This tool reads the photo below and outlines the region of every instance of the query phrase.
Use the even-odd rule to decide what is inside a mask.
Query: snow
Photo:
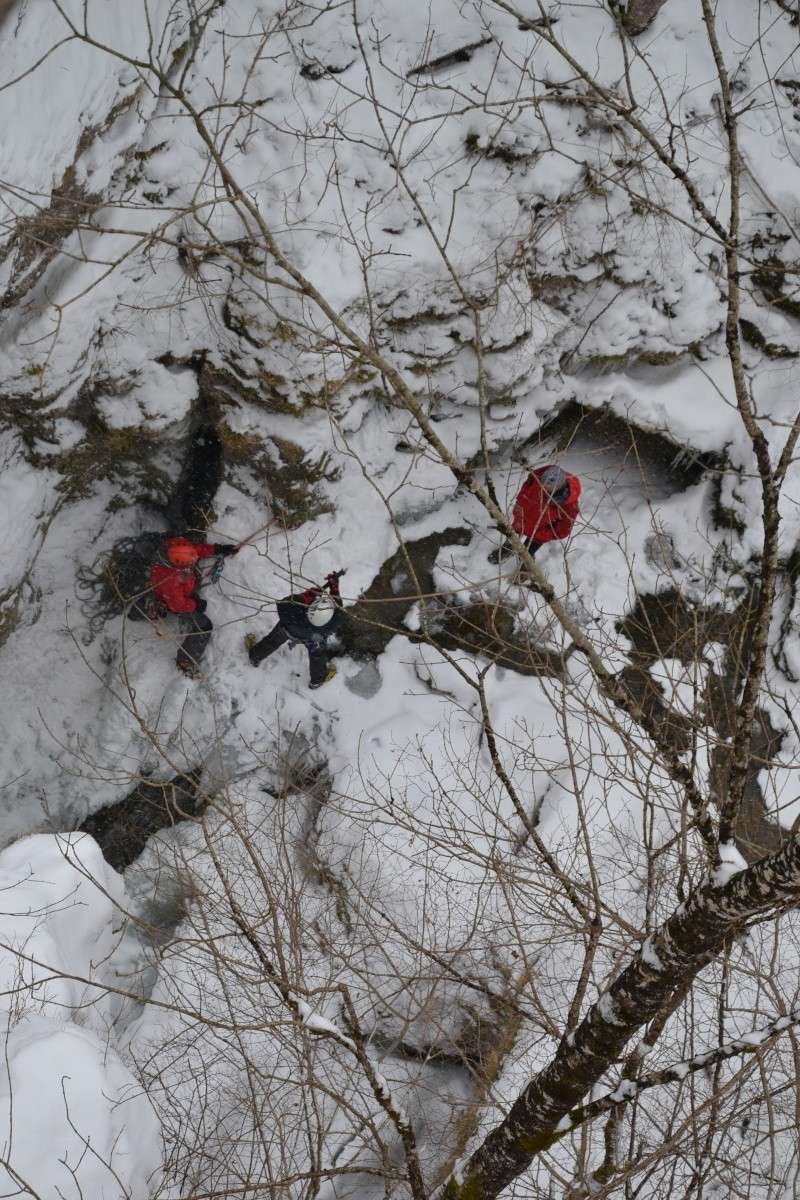
[[[48,477],[48,473],[33,473],[15,460],[15,448],[4,438],[6,452],[3,472],[0,476],[0,552],[7,586],[18,587],[40,547],[43,532],[42,524],[47,515],[48,502],[52,503],[52,476]]]
[[[704,703],[707,673],[709,664],[705,660],[705,653],[703,662],[686,664],[678,659],[658,659],[650,668],[650,673],[663,690],[666,701],[671,708],[689,717],[695,717],[698,710]]]
[[[640,952],[642,960],[649,966],[657,971],[663,971],[663,964],[654,948],[653,944],[652,937],[648,937],[642,945]]]
[[[726,842],[719,844],[719,862],[712,875],[714,886],[721,887],[728,883],[735,875],[747,868],[748,863],[734,843]]]
[[[189,370],[180,372],[170,371],[161,364],[145,362],[135,373],[133,383],[123,396],[98,397],[98,410],[110,429],[142,427],[145,432],[159,432],[187,417],[198,394],[197,377]]]
[[[604,993],[597,1002],[597,1008],[603,1020],[611,1024],[619,1024],[617,1007],[615,1002],[609,993]]]
[[[117,1047],[112,1024],[121,1004],[103,985],[120,986],[118,970],[125,896],[121,878],[106,865],[96,843],[87,836],[56,837],[39,835],[22,839],[0,853],[0,895],[2,899],[2,931],[0,935],[0,995],[4,1068],[0,1075],[0,1142],[3,1146],[0,1185],[11,1194],[21,1184],[37,1195],[79,1200],[88,1194],[101,1200],[149,1200],[160,1175],[161,1141],[159,1125],[148,1098]]]
[[[42,828],[68,829],[148,781],[200,766],[221,799],[207,821],[261,938],[289,952],[291,981],[312,991],[345,982],[383,1045],[436,1043],[455,1057],[472,1014],[489,1026],[497,1012],[415,949],[422,944],[500,993],[513,985],[560,1023],[585,952],[489,758],[474,686],[490,660],[392,638],[376,663],[342,660],[337,678],[309,696],[304,652],[284,650],[255,672],[242,655],[242,633],[267,631],[289,582],[347,563],[346,602],[354,601],[398,543],[453,528],[472,531],[471,543],[443,548],[434,567],[435,588],[463,602],[500,601],[537,648],[566,649],[564,636],[537,593],[485,560],[497,537],[477,502],[420,445],[406,415],[387,405],[378,376],[323,344],[329,324],[301,298],[248,278],[232,259],[179,257],[176,240],[240,239],[243,226],[210,175],[191,125],[129,65],[71,41],[0,96],[4,221],[45,208],[70,167],[93,206],[92,228],[68,234],[64,252],[1,317],[2,395],[23,411],[22,432],[3,432],[0,510],[2,664],[13,685],[2,702],[1,866],[20,901],[0,905],[0,940],[56,968],[52,977],[27,960],[28,1006],[8,1034],[15,1103],[39,1123],[30,1078],[40,1075],[42,1141],[76,1158],[81,1139],[67,1126],[61,1076],[81,1081],[69,1110],[138,1197],[161,1158],[153,1115],[138,1089],[146,1080],[167,1142],[179,1159],[172,1094],[190,1111],[209,1062],[210,1142],[231,1169],[221,1182],[191,1175],[199,1190],[236,1184],[253,1145],[229,1149],[253,1066],[270,1065],[268,1126],[298,1172],[308,1169],[307,1145],[290,1124],[306,1079],[299,1038],[334,1096],[320,1110],[332,1156],[362,1152],[345,1110],[376,1119],[370,1096],[340,1041],[334,1004],[300,1001],[301,1032],[267,986],[235,983],[233,1003],[253,1014],[244,1049],[220,1046],[185,1014],[197,1003],[230,1033],[218,963],[198,949],[210,928],[225,945],[234,935],[201,826],[166,831],[131,874],[143,912],[154,889],[182,895],[141,1016],[69,975],[111,982],[129,952],[117,932],[124,891],[87,838],[74,845],[108,896],[73,868],[52,838],[12,839]],[[494,6],[367,0],[353,11],[228,0],[215,14],[185,80],[198,109],[248,90],[260,99],[247,128],[231,128],[225,161],[274,226],[280,245],[347,319],[402,368],[448,445],[481,474],[474,324],[418,209],[419,203],[481,311],[489,443],[498,498],[508,508],[529,467],[556,457],[583,479],[582,515],[568,544],[544,548],[536,562],[614,671],[631,664],[617,625],[640,594],[677,588],[698,604],[730,605],[761,545],[759,489],[721,338],[724,301],[716,241],[702,233],[679,185],[654,163],[648,184],[680,220],[670,224],[634,207],[617,180],[623,136],[552,90],[559,81],[580,92],[568,63]],[[90,642],[74,596],[75,570],[119,537],[153,525],[154,513],[136,470],[76,482],[68,467],[98,429],[145,448],[148,471],[175,479],[184,435],[209,414],[235,435],[288,438],[313,456],[329,451],[340,477],[318,485],[333,510],[293,529],[272,528],[233,560],[207,598],[215,629],[203,683],[175,676],[175,624],[150,628],[112,621]],[[504,766],[523,807],[561,869],[588,895],[591,862],[609,911],[589,990],[609,1021],[617,1015],[603,988],[634,940],[652,968],[662,967],[645,932],[674,905],[675,841],[687,834],[683,798],[656,761],[635,778],[618,720],[573,654],[562,677],[523,675],[495,664],[482,679]],[[693,170],[705,200],[726,220],[726,156],[714,113],[714,69],[694,0],[670,0],[647,39],[670,115],[684,119]],[[767,239],[794,219],[798,148],[788,98],[742,109],[745,228]],[[380,1049],[383,1086],[420,1134],[430,1164],[447,1144],[447,1121],[470,1096],[468,1071],[408,1062]],[[618,41],[602,5],[558,5],[558,36],[610,87],[624,78]],[[600,434],[540,435],[540,422],[573,401],[665,435],[661,459],[643,462]],[[765,97],[765,68],[796,71],[783,27],[767,28],[755,54],[754,5],[725,12],[724,52],[747,58],[747,96]],[[0,84],[25,72],[66,27],[47,4],[24,4],[0,28]],[[264,524],[273,509],[265,476],[238,463],[218,493],[215,535],[238,537]],[[774,451],[796,406],[796,367],[744,349],[765,434]],[[646,667],[674,714],[696,718],[726,649],[715,643],[697,664],[660,658]],[[523,1023],[481,1114],[484,1129],[554,1050],[551,1028]],[[136,56],[147,48],[143,7],[88,4],[91,31]],[[789,823],[796,813],[796,745],[788,729],[779,767],[760,774],[769,807]],[[795,323],[747,286],[744,313],[771,340],[796,347]],[[147,7],[166,67],[186,34],[186,9],[157,0]],[[791,465],[782,506],[781,555],[786,560],[800,535],[800,467]],[[407,69],[489,33],[496,43],[414,85]],[[324,764],[332,786],[322,802],[285,777],[292,744],[305,764]],[[53,1194],[54,1160],[38,1161],[33,1133],[13,1149],[45,1194]],[[712,471],[678,483],[673,458],[725,454],[722,480]],[[630,67],[643,112],[658,125],[661,101],[641,59]],[[116,1196],[109,1172],[85,1155],[84,1195]],[[797,689],[770,664],[775,721]],[[705,785],[714,744],[703,732],[693,746],[692,766]],[[747,526],[741,536],[712,523],[716,482],[721,503]],[[241,820],[274,894],[263,889],[235,831]],[[391,154],[364,91],[367,65],[384,114]],[[729,845],[714,879],[721,886],[746,865]],[[241,390],[198,377],[201,364],[239,374]],[[717,1028],[712,985],[697,1002],[699,1026]],[[264,55],[248,75],[254,30],[273,25]],[[800,662],[794,612],[784,643],[789,670]],[[732,967],[743,1012],[762,1001]],[[0,288],[13,283],[17,246],[0,263]],[[21,961],[8,950],[2,968],[8,989]],[[311,79],[300,65],[317,61],[339,71]],[[537,102],[519,102],[520,62]],[[364,277],[380,321],[369,330]],[[407,631],[422,627],[419,603],[404,618]],[[783,952],[788,977],[798,961],[796,946]]]
[[[352,1041],[341,1033],[335,1023],[318,1013],[303,999],[296,999],[295,1003],[303,1024],[307,1028],[313,1033],[333,1036],[342,1043],[353,1045]]]
[[[31,1013],[6,1030],[4,1044],[5,1068],[0,1079],[0,1127],[6,1164],[0,1167],[0,1183],[11,1195],[21,1183],[38,1195],[57,1195],[68,1200],[79,1200],[88,1195],[104,1200],[148,1200],[160,1173],[160,1135],[155,1115],[141,1088],[117,1055],[94,1034],[71,1023]]]

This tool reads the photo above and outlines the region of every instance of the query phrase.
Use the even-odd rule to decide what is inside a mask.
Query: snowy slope
[[[675,588],[694,601],[733,609],[760,541],[760,493],[724,350],[725,297],[719,247],[668,170],[595,107],[572,66],[501,6],[438,0],[367,0],[351,6],[225,0],[198,34],[183,4],[88,2],[88,46],[46,0],[21,4],[0,26],[0,195],[1,454],[0,660],[6,675],[0,828],[3,843],[40,828],[71,829],[137,784],[199,767],[222,812],[166,835],[128,880],[144,914],[161,886],[205,899],[180,912],[171,954],[137,982],[163,1004],[114,1032],[159,1110],[169,1166],[162,1196],[234,1186],[263,1152],[240,1127],[255,1105],[248,1063],[270,1064],[259,1128],[279,1128],[286,1175],[309,1170],[308,1141],[292,1122],[302,1084],[320,1078],[329,1092],[317,1119],[333,1159],[366,1165],[360,1125],[381,1111],[346,1053],[322,1043],[307,1060],[274,987],[225,989],[226,971],[196,940],[235,933],[208,840],[219,839],[243,907],[267,943],[290,948],[294,974],[327,1020],[342,1020],[336,985],[347,985],[379,1052],[402,1043],[443,1046],[456,1060],[468,1022],[490,1024],[497,1012],[413,949],[424,943],[498,994],[513,984],[540,1015],[516,1040],[482,1118],[487,1127],[557,1041],[547,1019],[567,1006],[584,947],[581,926],[544,927],[549,885],[530,868],[518,813],[492,773],[474,684],[487,659],[389,639],[365,696],[358,662],[342,658],[337,678],[309,697],[304,651],[284,649],[259,672],[246,665],[241,636],[270,628],[274,599],[342,564],[346,603],[358,598],[399,544],[457,527],[471,531],[470,543],[440,550],[434,584],[457,603],[499,599],[536,643],[564,645],[540,597],[485,561],[497,538],[478,502],[427,452],[370,363],[343,349],[322,312],[289,288],[225,191],[175,87],[215,134],[227,170],[266,218],[280,248],[345,319],[404,373],[446,446],[479,471],[481,390],[487,401],[486,439],[499,500],[509,507],[527,468],[555,457],[583,479],[582,514],[569,548],[551,545],[536,560],[612,666],[624,667],[630,647],[616,627],[640,594]],[[657,845],[681,834],[680,798],[655,768],[656,809],[630,779],[623,742],[579,657],[560,679],[491,669],[486,692],[509,777],[560,864],[584,883],[595,871],[612,910],[626,913],[597,952],[589,998],[672,892],[650,905],[644,837]],[[154,526],[153,502],[178,473],[190,430],[209,419],[222,429],[227,465],[212,535],[237,541],[274,520],[207,594],[215,631],[204,683],[188,682],[173,669],[177,630],[113,621],[92,641],[75,595],[76,570],[120,536]],[[714,67],[694,0],[670,0],[626,72],[619,40],[603,5],[554,4],[558,40],[605,87],[635,91],[644,123],[660,138],[679,125],[703,202],[724,221],[730,194]],[[753,261],[798,258],[794,223],[798,177],[792,86],[799,73],[778,5],[736,4],[719,27],[742,106],[743,226]],[[763,336],[744,351],[765,433],[776,448],[796,407],[797,318],[748,283],[742,314]],[[389,1052],[385,1075],[416,1113],[427,1168],[447,1165],[447,1121],[476,1082],[468,1070]],[[287,528],[257,460],[284,440],[333,468],[316,486],[327,510]],[[660,435],[662,459],[641,461],[590,431],[561,442],[541,424],[576,403]],[[768,795],[792,800],[796,736],[779,702],[794,703],[795,681],[774,667],[768,707],[785,737]],[[202,1127],[226,1164],[193,1161],[175,1103],[193,1110],[202,1064],[215,1063]],[[320,809],[280,766],[294,738],[331,779]],[[222,1025],[238,1004],[250,1013],[246,1047],[185,1015],[201,997]],[[782,498],[782,558],[788,559],[800,532],[800,477],[792,465]],[[789,663],[800,661],[787,582],[774,630]],[[762,996],[743,971],[733,985],[745,1023]],[[708,984],[695,1031],[714,1039],[713,984]],[[677,673],[672,658],[651,670],[668,692]],[[296,857],[311,833],[322,875]],[[707,775],[711,733],[697,750],[699,773]],[[251,846],[275,891],[256,872],[242,845]],[[468,55],[414,73],[462,46]],[[779,976],[780,1002],[791,1003],[793,983]],[[69,0],[62,12],[80,22],[83,4]],[[689,481],[672,459],[700,463]],[[64,962],[77,972],[79,950],[67,946]],[[53,872],[44,844],[35,870]],[[684,1050],[677,1028],[666,1061]],[[742,529],[716,523],[723,507]],[[360,1195],[383,1187],[359,1178]],[[670,552],[653,555],[654,532]],[[151,1126],[141,1137],[159,1154]]]

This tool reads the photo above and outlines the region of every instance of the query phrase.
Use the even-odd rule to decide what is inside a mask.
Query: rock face
[[[201,815],[208,798],[200,789],[201,769],[160,784],[140,783],[130,795],[91,815],[83,823],[80,831],[91,835],[97,842],[107,863],[117,871],[122,872],[138,859],[151,836],[178,823]]]
[[[552,615],[548,589],[715,809],[723,802],[760,584],[762,495],[751,440],[737,412],[726,343],[725,208],[732,190],[714,61],[698,4],[565,5],[534,20],[508,5],[366,0],[354,6],[170,0],[86,7],[92,43],[68,22],[82,4],[0,3],[0,664],[4,672],[0,845],[45,827],[92,834],[91,872],[117,905],[99,918],[82,875],[73,914],[97,953],[68,939],[58,972],[97,971],[100,983],[154,999],[129,1027],[109,1007],[105,1027],[68,1033],[119,1113],[129,1070],[159,1108],[172,1193],[234,1194],[324,1175],[372,1200],[402,1179],[410,1136],[363,1071],[372,1062],[413,1129],[430,1192],[517,1090],[529,1064],[546,1062],[623,961],[708,869],[686,800],[653,742],[607,701],[589,659]],[[792,12],[741,0],[718,21],[738,121],[741,205],[739,349],[772,463],[797,408],[791,361],[800,354],[793,129],[800,99]],[[638,1103],[634,1139],[599,1121],[534,1165],[526,1185],[539,1194],[629,1185],[645,1200],[711,1186],[704,1146],[714,1145],[715,1187],[758,1200],[776,1187],[774,1163],[794,1163],[793,1064],[766,1060],[734,1091],[698,1105],[691,1089]],[[791,458],[780,512],[780,582],[742,803],[725,863],[753,862],[781,846],[795,817],[800,469]],[[82,612],[75,582],[119,539],[168,528],[246,546],[202,592],[215,628],[200,680],[175,674],[177,624]],[[662,1018],[659,1066],[748,1030],[746,1013],[796,1008],[796,930],[789,917],[782,960],[759,926],[727,954],[722,984],[710,964],[699,991]],[[555,460],[581,477],[581,515],[570,540],[539,549],[536,575],[487,562],[501,535],[471,489],[485,485],[507,513],[528,470]],[[335,678],[310,694],[303,651],[284,647],[254,671],[242,642],[271,628],[275,601],[342,568],[346,615]],[[643,1181],[617,1147],[656,1145],[672,1126],[692,1130]],[[13,1070],[44,1069],[51,1034],[25,1012],[32,1041],[14,1026]],[[97,1144],[129,1154],[136,1140],[95,1105]],[[123,909],[156,939],[147,970],[122,936]],[[769,1114],[776,1145],[725,1109],[734,1102]],[[451,471],[410,413],[409,396],[459,469]],[[52,883],[63,869],[50,852],[37,861]],[[123,896],[109,868],[125,871],[133,893]],[[112,1078],[97,1055],[107,1034]],[[132,1167],[130,1195],[147,1192]]]
[[[353,675],[345,678],[345,685],[353,694],[365,699],[370,699],[378,694],[382,685],[382,680],[377,662],[367,662]]]

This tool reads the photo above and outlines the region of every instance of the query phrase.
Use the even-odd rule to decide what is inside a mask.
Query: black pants
[[[495,563],[499,563],[502,558],[506,558],[515,553],[510,541],[506,540],[501,546],[493,551],[488,557],[488,561]],[[526,547],[531,556],[535,556],[537,551],[543,543],[535,541],[534,539],[529,539],[526,543]]]
[[[320,684],[324,681],[328,668],[328,657],[326,639],[321,635],[316,635],[308,639],[303,639],[302,644],[306,647],[309,656],[310,682],[311,686]],[[291,636],[279,621],[272,631],[253,646],[250,651],[250,660],[254,667],[258,665],[288,641]]]
[[[166,615],[166,610],[159,610],[159,606],[149,596],[144,596],[141,600],[132,602],[128,607],[126,615],[128,620],[136,622],[143,621],[155,621]]]
[[[199,600],[196,612],[188,614],[180,614],[180,630],[186,635],[177,651],[176,661],[182,668],[195,666],[200,662],[206,652],[213,626],[205,611],[205,601]],[[164,607],[152,601],[132,602],[127,611],[127,619],[133,621],[155,621],[170,615]]]
[[[188,614],[180,614],[180,629],[186,634],[177,652],[176,661],[181,668],[192,667],[199,664],[207,650],[213,625],[205,612],[198,611]]]

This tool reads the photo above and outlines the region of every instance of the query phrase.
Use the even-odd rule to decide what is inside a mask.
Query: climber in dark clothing
[[[146,595],[130,606],[128,614],[132,620],[155,619],[171,614],[179,615],[182,632],[186,634],[177,652],[176,664],[182,672],[194,679],[199,673],[199,664],[207,649],[213,624],[206,614],[206,601],[197,594],[201,581],[198,564],[202,559],[235,554],[240,546],[193,542],[179,535],[165,538],[156,559],[149,569],[149,589]]]
[[[269,634],[258,641],[252,633],[245,638],[251,664],[256,667],[286,642],[304,644],[308,650],[310,673],[309,687],[316,689],[335,675],[335,668],[330,668],[328,660],[328,640],[342,624],[344,615],[339,589],[339,579],[345,572],[341,570],[327,575],[323,587],[312,587],[284,598],[277,603],[278,622]]]

